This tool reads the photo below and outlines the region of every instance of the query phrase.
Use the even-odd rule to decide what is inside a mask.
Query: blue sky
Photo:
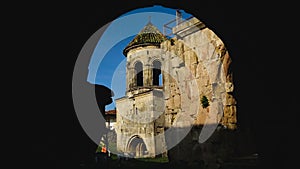
[[[140,8],[129,12],[122,15],[118,18],[110,23],[110,24],[101,37],[95,48],[90,61],[88,77],[87,81],[93,84],[100,84],[106,86],[114,91],[115,95],[111,104],[106,106],[106,110],[110,110],[115,108],[115,104],[114,100],[121,97],[125,95],[126,83],[126,71],[125,67],[126,63],[126,58],[122,52],[126,46],[139,32],[149,21],[149,15],[151,18],[151,22],[163,33],[163,25],[172,20],[175,19],[175,9],[167,8],[160,6],[151,6],[153,7]],[[191,16],[191,15],[182,10],[181,10],[183,18],[187,18]]]

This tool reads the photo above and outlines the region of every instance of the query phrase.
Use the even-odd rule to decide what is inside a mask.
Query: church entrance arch
[[[144,141],[140,136],[136,135],[132,137],[131,137],[128,142],[127,147],[127,152],[131,154],[135,157],[145,157],[143,156],[147,155],[147,149],[146,145]]]

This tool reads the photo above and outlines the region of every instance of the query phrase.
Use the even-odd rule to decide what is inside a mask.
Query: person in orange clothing
[[[103,153],[107,153],[107,150],[105,145],[103,146],[102,147],[101,152]]]

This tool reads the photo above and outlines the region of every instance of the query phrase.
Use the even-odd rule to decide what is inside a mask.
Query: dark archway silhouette
[[[113,91],[107,87],[103,85],[95,84],[95,93],[97,104],[104,118],[105,112],[105,106],[111,104],[113,102],[112,98],[114,95]]]
[[[106,119],[105,110],[105,106],[111,104],[113,102],[112,98],[114,95],[113,91],[107,87],[102,85],[96,84],[95,85],[95,93],[96,101],[103,118]],[[101,129],[102,133],[98,133],[102,136],[99,138],[102,138],[106,133],[102,131],[105,131]],[[100,125],[104,128],[106,128],[105,123],[104,123]],[[105,142],[106,145],[109,143]]]

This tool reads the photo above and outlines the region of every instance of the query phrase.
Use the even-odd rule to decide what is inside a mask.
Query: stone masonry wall
[[[161,47],[164,59],[169,59],[169,62],[163,62],[170,73],[164,76],[164,82],[165,102],[166,106],[165,113],[165,124],[166,128],[173,126],[176,119],[182,116],[192,120],[192,128],[186,137],[177,145],[168,152],[169,161],[184,161],[190,163],[194,162],[215,168],[219,161],[225,160],[232,153],[235,142],[234,132],[237,127],[237,118],[236,101],[233,95],[234,86],[233,79],[233,75],[230,69],[231,59],[225,45],[215,33],[206,27],[198,20],[194,18],[190,21],[194,24],[184,23],[173,30],[176,37],[162,43]],[[204,143],[200,143],[199,137],[204,125],[217,125],[218,127]],[[201,98],[204,96],[208,97],[209,107],[201,107]],[[191,121],[187,120],[179,127],[189,127]],[[176,72],[180,72],[184,68],[189,71],[182,74],[177,75]],[[188,107],[193,105],[199,105],[196,111]],[[171,61],[177,59],[177,61]]]
[[[171,126],[175,117],[182,109],[186,105],[191,105],[191,99],[193,92],[198,92],[199,96],[194,99],[198,101],[204,96],[208,98],[210,105],[206,108],[199,106],[198,112],[185,112],[195,118],[195,125],[203,125],[205,122],[210,124],[219,122],[227,128],[232,129],[236,129],[236,101],[232,93],[234,88],[233,83],[232,73],[230,70],[231,59],[225,46],[218,36],[213,33],[210,29],[206,28],[203,29],[199,29],[190,34],[179,39],[174,38],[161,44],[161,48],[165,52],[164,55],[171,55],[166,53],[171,53],[174,57],[178,57],[181,62],[170,62],[174,65],[169,65],[164,67],[169,67],[170,71],[178,71],[183,67],[189,70],[188,76],[183,77],[177,76],[164,75],[164,90],[166,98],[166,119],[166,126]],[[198,87],[198,91],[191,91],[191,87],[187,85],[182,85],[185,82],[191,82],[192,80],[196,81]],[[215,117],[210,116],[210,112],[217,109],[219,113]],[[190,99],[182,99],[182,92],[191,92],[186,94]],[[220,106],[223,110],[223,116],[221,112]],[[179,84],[182,88],[182,91],[178,91],[180,90]],[[166,62],[163,64],[171,64]]]

